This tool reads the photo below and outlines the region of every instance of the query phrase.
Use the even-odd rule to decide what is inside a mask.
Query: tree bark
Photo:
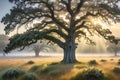
[[[76,45],[73,41],[73,43],[70,42],[69,46],[67,42],[67,46],[66,44],[63,50],[64,50],[64,56],[62,62],[64,63],[68,63],[66,64],[70,63],[74,63],[77,62],[75,54],[76,46]]]

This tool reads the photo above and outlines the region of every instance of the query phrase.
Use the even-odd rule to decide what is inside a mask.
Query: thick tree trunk
[[[76,58],[75,53],[76,47],[75,43],[71,43],[73,44],[67,45],[65,46],[64,51],[64,56],[62,62],[65,63],[75,63],[77,61]]]

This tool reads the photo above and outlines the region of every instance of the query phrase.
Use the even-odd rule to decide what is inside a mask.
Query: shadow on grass
[[[74,67],[74,65],[79,64],[83,64],[80,62],[78,62],[74,64],[66,64],[59,62],[52,62],[54,63],[49,63],[45,64],[37,65],[34,66],[29,69],[29,72],[34,72],[41,76],[42,76],[41,79],[46,80],[57,80],[55,79],[60,80],[60,78],[66,74],[70,73],[71,71]]]

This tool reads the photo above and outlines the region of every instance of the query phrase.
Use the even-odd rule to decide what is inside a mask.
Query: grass
[[[88,63],[89,66],[94,66],[98,65],[98,62],[95,60],[90,60]]]
[[[28,61],[29,62],[25,63],[29,65],[34,64],[34,61]]]
[[[7,69],[10,67],[16,68],[20,68],[24,70],[28,73],[31,73],[32,72],[37,74],[39,79],[42,80],[69,80],[73,77],[75,77],[78,73],[83,71],[83,70],[91,67],[95,67],[94,68],[102,70],[105,74],[105,75],[109,77],[109,80],[119,80],[120,78],[120,76],[115,74],[112,69],[120,65],[117,65],[119,58],[120,57],[113,58],[115,57],[109,58],[110,57],[105,58],[105,57],[100,58],[90,57],[91,58],[85,57],[87,58],[78,57],[77,59],[83,63],[69,64],[62,64],[57,62],[61,62],[59,61],[62,60],[62,57],[58,58],[52,57],[41,58],[43,57],[39,58],[8,58],[0,59],[0,80],[2,80],[1,77],[2,73]],[[100,64],[96,66],[90,66],[89,67],[88,62],[92,60],[96,60],[95,61]],[[34,62],[34,64],[30,65],[23,65],[29,62],[30,61]],[[104,62],[105,60],[105,64]],[[111,60],[112,59],[114,60]]]
[[[106,78],[103,72],[100,70],[93,68],[90,69],[89,67],[88,69],[84,70],[76,75],[75,77],[71,78],[71,80],[106,80]]]
[[[99,60],[102,62],[107,62],[107,60],[103,59]]]
[[[119,76],[120,72],[120,67],[114,67],[112,71],[116,74],[118,74]]]

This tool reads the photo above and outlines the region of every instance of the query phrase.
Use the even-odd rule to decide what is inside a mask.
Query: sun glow
[[[90,21],[94,27],[97,27],[98,25],[103,27],[104,28],[108,28],[108,26],[109,24],[100,18],[98,17],[96,17],[92,18],[94,17],[90,18]]]

